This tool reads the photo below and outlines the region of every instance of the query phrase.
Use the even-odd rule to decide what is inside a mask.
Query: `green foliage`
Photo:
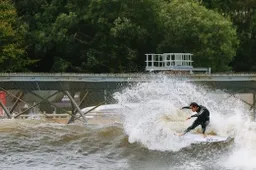
[[[25,25],[19,25],[15,8],[12,3],[8,0],[1,0],[0,3],[0,71],[4,72],[17,71],[24,71],[27,69],[24,67],[34,62],[27,59],[24,54],[25,53],[23,44],[24,40],[24,36],[23,35],[26,29]]]
[[[219,11],[222,15],[230,17],[232,22],[236,26],[237,30],[237,34],[240,41],[240,43],[238,49],[237,54],[232,62],[232,67],[234,71],[244,71],[242,72],[255,71],[256,69],[255,65],[256,63],[256,58],[254,57],[255,53],[255,39],[253,35],[255,31],[255,27],[253,25],[255,21],[254,17],[256,13],[256,1],[252,0],[231,0],[233,1],[227,0],[222,1],[220,0],[202,0],[202,4],[206,6],[207,8],[212,9]]]
[[[153,0],[140,0],[136,1],[124,0],[79,0],[73,0],[69,1],[61,0],[38,1],[32,0],[30,5],[27,0],[20,0],[16,2],[19,13],[23,15],[24,21],[28,22],[29,28],[28,33],[26,38],[29,45],[29,57],[33,59],[38,59],[41,61],[31,69],[39,71],[61,71],[84,72],[123,72],[140,71],[144,70],[144,62],[145,58],[144,54],[150,50],[156,48],[157,39],[161,36],[155,31],[158,29],[158,18],[156,8],[159,5]]]
[[[197,66],[207,67],[211,67],[213,71],[226,71],[230,69],[228,65],[232,60],[233,57],[236,53],[236,49],[238,44],[238,40],[236,35],[236,31],[230,21],[222,16],[216,12],[209,10],[195,2],[191,1],[179,0],[180,1],[174,0],[167,5],[166,5],[162,13],[162,21],[164,25],[165,31],[165,37],[163,41],[159,46],[159,51],[168,52],[190,52],[194,54],[194,65]]]
[[[84,18],[94,31],[91,35],[93,38],[91,42],[92,48],[89,49],[88,53],[88,62],[87,67],[91,69],[95,72],[98,70],[109,72],[125,72],[140,71],[144,70],[144,64],[145,58],[144,54],[150,50],[152,46],[156,46],[158,33],[154,30],[158,30],[158,18],[155,10],[157,7],[157,3],[153,0],[140,0],[136,1],[124,0],[111,0],[97,1],[91,0]],[[154,39],[156,42],[152,42]]]
[[[66,64],[67,62],[63,62],[63,67],[59,61],[65,61],[65,56],[73,52],[68,52],[71,41],[67,34],[69,27],[76,23],[75,22],[76,14],[69,12],[65,9],[66,1],[64,0],[54,1],[23,0],[19,0],[16,4],[18,11],[22,16],[24,22],[28,23],[28,30],[26,36],[26,40],[28,48],[28,55],[31,59],[40,61],[29,68],[35,71],[40,71],[44,72],[53,71],[68,71],[62,68],[67,68]],[[56,60],[57,64],[53,64]],[[53,68],[57,65],[57,68]],[[64,58],[60,60],[60,58]]]
[[[158,0],[68,0],[13,0],[19,16],[22,22],[18,22],[15,10],[13,14],[4,11],[4,15],[0,15],[0,21],[5,23],[1,24],[1,42],[5,41],[5,51],[1,51],[9,54],[13,61],[20,61],[15,64],[23,64],[18,67],[11,65],[19,69],[27,68],[36,72],[131,72],[145,71],[145,53],[168,52],[190,52],[194,54],[194,66],[212,67],[213,71],[225,71],[230,70],[230,61],[234,71],[252,71],[256,62],[254,55],[255,33],[255,11],[256,5],[255,1],[249,0]],[[31,66],[26,66],[29,62],[39,60]],[[29,59],[24,61],[24,55]],[[6,61],[2,56],[1,62]],[[12,16],[3,18],[7,14]]]

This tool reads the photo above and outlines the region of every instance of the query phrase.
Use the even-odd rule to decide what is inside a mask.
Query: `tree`
[[[34,61],[30,60],[29,61],[25,55],[24,44],[24,34],[26,31],[26,25],[22,24],[23,25],[19,25],[19,21],[17,17],[16,10],[11,1],[7,0],[1,0],[0,3],[0,71],[4,72],[15,71],[26,71],[26,66],[34,62]]]
[[[97,1],[93,0],[51,0],[47,1],[25,0],[20,0],[16,2],[17,8],[24,21],[29,23],[29,30],[26,39],[29,47],[28,52],[30,58],[40,60],[37,65],[34,65],[32,69],[37,71],[72,72],[127,72],[144,70],[145,53],[155,48],[160,38],[158,28],[158,14],[156,9],[159,4],[153,0],[140,0],[136,1],[124,0],[101,0]]]
[[[91,43],[91,47],[88,53],[88,65],[94,72],[98,70],[105,72],[127,72],[140,71],[144,70],[145,58],[144,54],[155,49],[160,37],[158,25],[158,3],[153,0],[139,0],[135,1],[127,0],[111,0],[97,1],[91,0],[85,16],[87,21],[90,25],[92,30],[94,30],[91,35],[92,38]]]
[[[202,6],[198,3],[193,1],[179,0],[174,0],[166,5],[162,13],[162,20],[165,30],[165,38],[159,46],[159,52],[190,52],[194,54],[194,66],[211,67],[213,71],[226,71],[231,69],[227,66],[232,60],[236,53],[236,50],[238,45],[238,41],[235,28],[233,27],[232,22],[216,12],[209,10]]]
[[[212,9],[219,12],[224,16],[230,17],[232,22],[236,26],[237,30],[237,34],[240,41],[236,56],[234,58],[231,64],[233,70],[239,72],[244,71],[248,72],[249,71],[256,71],[255,63],[256,65],[255,50],[255,36],[254,36],[256,28],[253,26],[255,22],[255,18],[254,17],[256,13],[256,1],[254,0],[201,0],[201,3],[209,9]]]
[[[76,20],[76,16],[74,13],[70,13],[66,8],[67,4],[65,0],[52,0],[48,1],[42,0],[20,0],[15,2],[19,14],[24,22],[28,23],[28,30],[26,36],[26,40],[28,57],[34,60],[38,60],[38,62],[30,67],[31,70],[38,72],[63,72],[68,71],[72,64],[68,61],[66,61],[66,56],[75,57],[70,55],[72,52],[70,49],[73,45],[69,46],[72,40],[67,34],[69,28]]]

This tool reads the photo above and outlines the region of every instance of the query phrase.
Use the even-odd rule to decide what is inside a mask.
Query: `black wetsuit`
[[[197,118],[190,127],[187,128],[184,132],[184,134],[195,128],[199,125],[201,125],[203,131],[203,135],[205,133],[207,125],[209,124],[210,120],[210,114],[209,110],[205,107],[200,105],[197,111],[197,114],[192,115],[191,117],[197,117]],[[188,109],[191,107],[184,107],[181,109]]]

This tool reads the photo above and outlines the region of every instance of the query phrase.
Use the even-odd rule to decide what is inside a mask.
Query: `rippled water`
[[[125,136],[123,133],[121,128],[117,126],[99,127],[86,127],[74,125],[65,125],[51,124],[44,122],[40,122],[35,120],[31,121],[22,121],[13,120],[9,121],[2,121],[0,127],[1,134],[0,138],[1,146],[1,151],[0,161],[1,169],[56,169],[71,169],[69,168],[78,169],[120,169],[120,167],[125,167],[126,162],[126,158],[122,156],[119,148],[125,147],[128,144]]]
[[[9,169],[16,170],[24,169],[28,170],[45,169],[53,170],[62,169],[66,170],[75,169],[114,169],[134,170],[147,169],[151,170],[156,169],[187,169],[191,170],[206,169],[220,170],[239,169],[246,169],[250,170],[256,168],[256,125],[248,117],[250,112],[247,106],[237,99],[231,97],[227,94],[217,91],[210,90],[205,87],[200,87],[183,81],[161,77],[161,80],[135,85],[113,95],[120,105],[125,106],[120,115],[122,121],[119,123],[88,125],[75,124],[69,125],[50,123],[40,120],[0,120],[0,169],[5,170]],[[180,111],[178,108],[191,102],[195,101],[208,107],[211,112],[211,124],[207,130],[208,134],[213,132],[223,136],[229,136],[233,139],[220,143],[196,144],[182,141],[179,137],[173,135],[173,132],[182,131],[194,121],[192,120],[184,122],[183,120],[192,113],[189,111]],[[127,103],[136,103],[137,107],[128,107]],[[200,131],[199,127],[196,131]]]
[[[75,125],[65,125],[51,124],[34,120],[29,121],[11,120],[9,121],[1,121],[0,130],[1,133],[0,138],[1,145],[0,154],[0,163],[1,169],[168,169],[190,168],[194,169],[203,168],[208,168],[215,164],[219,156],[228,151],[232,142],[223,144],[216,144],[194,145],[183,149],[178,152],[167,151],[163,152],[159,151],[153,151],[138,143],[130,144],[127,137],[124,132],[122,125],[118,124],[101,127],[97,126],[86,127]]]

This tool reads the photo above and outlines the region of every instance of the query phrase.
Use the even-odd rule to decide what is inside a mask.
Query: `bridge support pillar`
[[[24,96],[24,92],[22,91],[21,90],[18,94],[18,96],[15,95],[16,100],[15,101],[13,105],[10,110],[11,115],[12,114],[19,102],[20,100],[21,102],[21,98]]]
[[[71,102],[75,107],[80,114],[84,121],[87,122],[87,121],[84,114],[82,112],[80,108],[76,102],[68,91],[64,91],[64,92],[69,98]]]
[[[5,113],[10,120],[11,116],[11,115],[9,111],[6,107],[2,102],[0,99],[0,105],[3,109],[5,112]]]
[[[77,109],[73,109],[72,111],[72,115],[70,119],[68,120],[67,124],[71,124],[69,123],[74,122],[76,113],[77,113]],[[80,108],[85,99],[88,94],[88,92],[86,92],[83,97],[80,101],[79,106],[78,104],[79,108]]]
[[[2,87],[1,90],[5,92],[8,96],[11,96],[15,98],[16,99],[13,105],[10,110],[6,108],[4,104],[1,102],[0,104],[1,106],[4,110],[8,118],[11,118],[14,110],[18,104],[20,100],[21,101],[23,100],[21,99],[24,94],[23,90],[22,92],[21,90],[18,94],[14,94],[10,93],[4,89]]]
[[[252,106],[251,106],[253,111],[252,116],[252,120],[255,121],[256,117],[256,94],[254,91],[253,94],[253,102]]]

